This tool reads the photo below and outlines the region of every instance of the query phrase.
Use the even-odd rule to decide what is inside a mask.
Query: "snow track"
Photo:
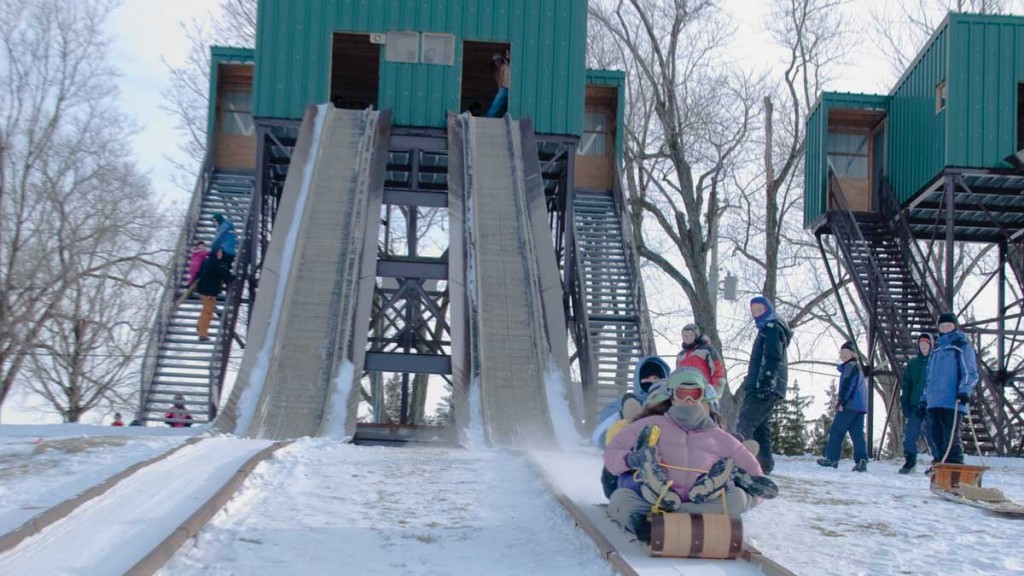
[[[84,503],[69,515],[29,538],[12,550],[0,555],[0,574],[83,574],[96,575],[129,573],[138,564],[149,556],[217,495],[223,495],[223,489],[252,458],[274,444],[270,441],[227,438],[211,438],[183,448],[166,458],[147,466],[123,479],[101,496]]]

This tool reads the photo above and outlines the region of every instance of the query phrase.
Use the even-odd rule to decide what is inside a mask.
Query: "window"
[[[608,152],[609,130],[609,122],[607,114],[599,112],[586,112],[584,120],[584,134],[581,142],[579,154],[589,156],[605,156]]]
[[[446,65],[450,66],[454,64],[454,36],[450,34],[445,34],[423,33],[422,38],[422,63],[427,64],[442,65]]]
[[[936,87],[935,96],[935,109],[937,114],[945,108],[947,97],[947,89],[945,81],[941,81]]]
[[[239,135],[250,136],[254,134],[254,123],[251,111],[251,94],[247,92],[225,92],[220,98],[221,107],[220,128],[221,133]]]
[[[860,134],[836,133],[828,133],[828,161],[837,177],[843,179],[849,179],[868,180],[868,136]]]
[[[415,63],[419,63],[419,50],[420,38],[418,32],[389,31],[387,34],[385,56],[385,60],[389,62]]]

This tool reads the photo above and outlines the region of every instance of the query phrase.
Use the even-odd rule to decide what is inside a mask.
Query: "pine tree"
[[[838,401],[838,392],[836,380],[832,380],[828,392],[828,401],[825,413],[820,417],[814,421],[814,423],[808,448],[812,454],[823,455],[825,447],[827,443],[831,426],[834,419],[834,411]],[[841,457],[846,458],[852,458],[853,451],[851,442],[848,437],[844,437],[843,446],[841,452]]]
[[[396,373],[389,376],[384,385],[384,400],[383,405],[384,417],[383,421],[398,424],[401,420],[401,390],[402,374]]]
[[[798,381],[794,381],[788,392],[787,397],[775,405],[772,423],[773,451],[778,454],[789,455],[803,455],[807,452],[808,440],[804,410],[811,402],[811,398],[807,396],[801,396]]]

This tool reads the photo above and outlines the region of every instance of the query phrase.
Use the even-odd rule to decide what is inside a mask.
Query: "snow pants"
[[[756,456],[764,475],[769,475],[775,466],[772,451],[771,416],[776,403],[781,398],[774,394],[765,399],[760,399],[753,391],[748,389],[745,394],[736,425],[736,433],[741,436],[743,440],[753,439],[759,443],[760,449]]]
[[[918,417],[915,411],[911,410],[905,419],[903,450],[905,454],[916,456],[918,453],[918,440],[923,436],[934,459],[941,458],[942,454],[940,453],[936,456],[938,451],[935,446],[932,438],[927,416],[923,418]]]
[[[216,296],[200,295],[200,299],[202,303],[202,310],[198,321],[197,332],[200,337],[208,337],[208,330],[212,320],[213,315],[215,311],[216,301]]]
[[[843,440],[848,433],[854,446],[854,461],[858,462],[869,458],[865,437],[865,420],[866,414],[862,412],[842,411],[836,413],[829,432],[829,436],[823,456],[833,462],[838,462],[841,458]]]
[[[691,502],[684,502],[676,512],[695,514],[722,514],[727,507],[729,517],[738,517],[753,507],[754,497],[743,490],[731,484],[726,488],[724,507],[721,497],[698,504]],[[634,490],[627,488],[619,488],[612,495],[609,501],[608,514],[616,522],[623,526],[627,531],[631,531],[630,518],[632,514],[640,512],[647,513],[651,511],[651,504],[645,500]]]
[[[936,450],[935,461],[939,462],[943,461],[943,457],[952,440],[952,444],[948,456],[944,461],[948,463],[962,464],[964,460],[963,447],[961,439],[961,433],[963,416],[953,409],[943,408],[929,408],[927,412],[934,446]]]

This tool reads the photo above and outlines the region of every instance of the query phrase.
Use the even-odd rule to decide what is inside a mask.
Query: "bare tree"
[[[185,160],[176,164],[188,174],[194,176],[205,156],[207,141],[207,113],[209,101],[209,87],[211,63],[210,46],[216,44],[246,47],[255,47],[258,0],[221,0],[217,11],[209,14],[209,25],[196,20],[181,24],[191,45],[185,64],[179,67],[168,66],[172,86],[163,93],[164,102],[162,108],[176,118],[178,131],[185,137],[180,147],[185,156]]]
[[[682,289],[691,305],[696,322],[703,327],[716,347],[722,348],[717,326],[717,265],[715,248],[723,210],[721,199],[723,186],[735,154],[743,146],[756,112],[757,81],[721,66],[719,57],[730,32],[715,2],[708,0],[620,0],[615,2],[590,4],[591,23],[599,27],[625,57],[630,109],[625,125],[624,178],[635,243],[642,258],[648,260]]]
[[[877,45],[890,63],[893,81],[899,77],[907,68],[949,11],[964,12],[972,12],[982,14],[1024,14],[1024,0],[906,0],[899,2],[884,2],[871,12],[874,31],[878,39]]]
[[[116,4],[115,0],[83,0],[73,3],[56,0],[0,0],[0,16],[6,24],[0,30],[0,215],[0,402],[1,406],[31,355],[44,345],[46,331],[61,313],[75,287],[92,280],[109,279],[125,282],[130,271],[135,284],[147,277],[137,267],[158,271],[160,264],[150,259],[157,253],[149,248],[161,212],[151,200],[149,184],[130,161],[129,141],[135,127],[117,107],[116,74],[106,60],[107,41],[101,28]]]

